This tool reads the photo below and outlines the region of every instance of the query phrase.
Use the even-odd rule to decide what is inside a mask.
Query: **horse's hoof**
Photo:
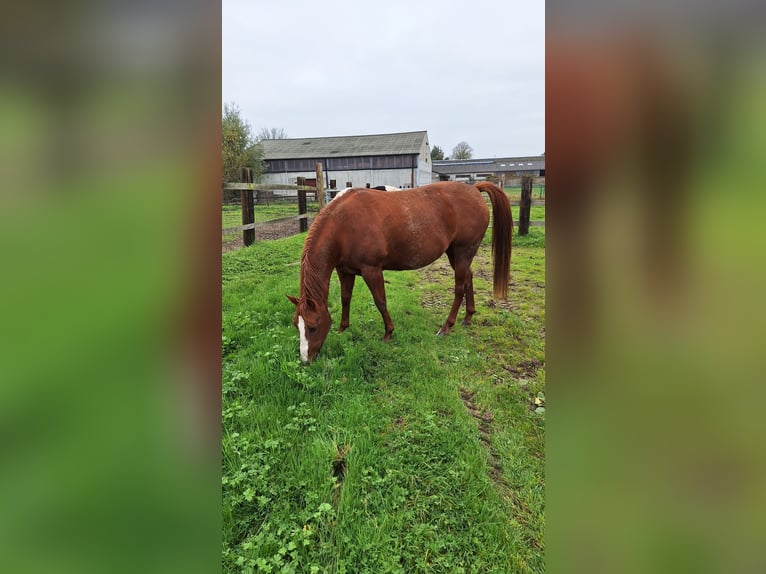
[[[339,328],[338,333],[341,333],[345,331],[348,327],[349,326],[342,326],[342,324]]]
[[[444,328],[440,328],[436,335],[439,337],[441,337],[446,336],[449,332],[450,331],[445,331]]]

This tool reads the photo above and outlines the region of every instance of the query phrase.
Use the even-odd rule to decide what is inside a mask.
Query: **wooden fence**
[[[241,176],[242,182],[224,184],[223,188],[224,196],[226,191],[232,192],[239,191],[242,210],[242,225],[222,229],[223,236],[239,232],[243,232],[243,242],[245,246],[251,245],[255,240],[255,231],[256,225],[254,216],[255,212],[254,205],[257,199],[259,203],[277,201],[286,196],[274,192],[285,191],[297,191],[298,215],[281,219],[278,221],[293,220],[299,220],[299,232],[305,232],[308,228],[307,194],[313,194],[319,204],[319,209],[324,208],[325,198],[322,183],[321,164],[317,164],[317,186],[305,186],[305,178],[299,177],[296,185],[289,185],[273,184],[269,185],[253,183],[251,171],[243,169]],[[522,195],[520,200],[511,200],[510,205],[520,207],[520,215],[518,221],[514,221],[514,226],[518,227],[518,235],[527,235],[529,226],[545,226],[545,221],[529,221],[529,214],[530,206],[545,206],[545,200],[533,200],[531,196],[532,187],[529,182],[522,178]]]
[[[285,185],[271,186],[266,186],[258,184],[240,183],[231,183],[224,186],[224,190],[241,190],[244,197],[244,202],[242,210],[243,224],[239,226],[223,228],[222,235],[226,235],[240,231],[254,230],[256,226],[254,219],[255,199],[258,199],[257,203],[267,203],[281,198],[270,192],[277,191],[297,191],[298,215],[280,219],[282,220],[291,219],[301,221],[301,228],[305,224],[307,228],[307,195],[311,193],[316,195],[317,189],[312,186],[289,186]],[[245,246],[251,244],[246,242],[244,235]]]
[[[308,230],[307,192],[313,192],[319,204],[320,211],[324,206],[324,196],[322,170],[322,163],[316,162],[316,186],[305,186],[305,178],[299,177],[296,186],[282,185],[258,185],[257,190],[252,178],[252,170],[248,168],[241,168],[240,183],[232,183],[224,184],[223,189],[224,196],[227,191],[240,191],[242,222],[241,226],[225,228],[221,231],[224,236],[241,230],[243,234],[243,242],[245,246],[251,245],[255,239],[254,196],[253,192],[272,192],[278,190],[296,190],[297,194],[299,215],[289,219],[296,219],[300,221],[300,232]]]

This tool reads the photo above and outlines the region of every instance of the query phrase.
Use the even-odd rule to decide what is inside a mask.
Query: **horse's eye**
[[[316,332],[317,328],[316,326],[309,326],[308,329],[310,333],[312,333]]]

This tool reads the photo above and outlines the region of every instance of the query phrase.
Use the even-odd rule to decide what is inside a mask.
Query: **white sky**
[[[459,140],[471,144],[475,158],[532,155],[544,153],[544,2],[540,0],[380,0],[374,3],[362,0],[222,0],[222,98],[224,103],[236,103],[255,134],[263,127],[284,129],[288,137],[316,137],[428,130],[430,144],[440,146],[448,157]]]

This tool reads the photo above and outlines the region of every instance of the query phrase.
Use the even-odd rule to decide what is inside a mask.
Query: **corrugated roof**
[[[311,138],[302,138],[271,140],[265,140],[261,142],[266,160],[287,159],[345,157],[384,155],[415,154],[419,153],[424,142],[427,138],[427,131],[401,133]]]
[[[433,162],[433,171],[438,173],[445,174],[486,172],[518,171],[527,170],[545,170],[545,156],[528,156],[526,157],[496,158],[486,159],[456,160],[437,160]]]

